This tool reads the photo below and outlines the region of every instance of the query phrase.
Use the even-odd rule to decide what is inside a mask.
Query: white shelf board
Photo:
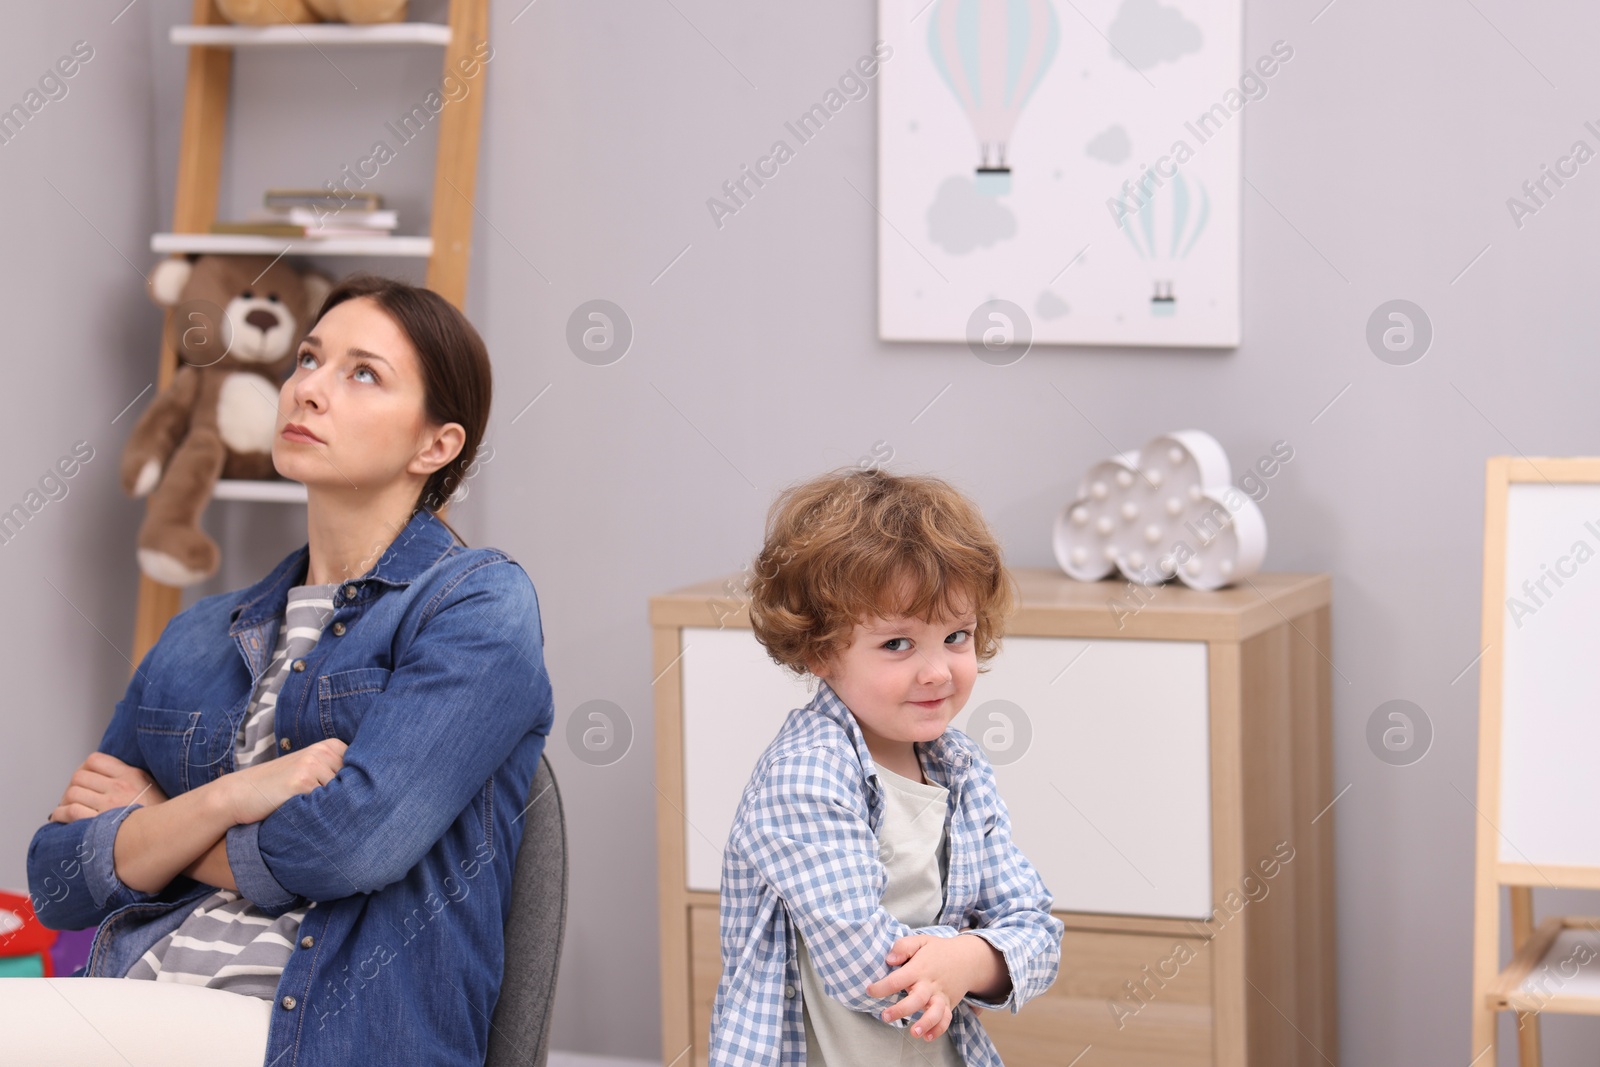
[[[328,238],[296,238],[255,235],[181,233],[158,233],[151,236],[151,251],[157,253],[255,254],[277,255],[281,254],[314,255],[426,257],[433,255],[432,237],[418,236],[332,237]]]
[[[216,483],[212,496],[214,500],[232,500],[277,503],[305,503],[308,497],[304,483],[286,480],[265,480],[221,479]]]
[[[448,25],[433,23],[396,23],[369,25],[351,25],[339,23],[313,23],[307,24],[260,26],[214,25],[207,26],[179,25],[170,28],[170,42],[176,45],[242,47],[274,46],[281,47],[395,45],[448,45],[451,35]]]

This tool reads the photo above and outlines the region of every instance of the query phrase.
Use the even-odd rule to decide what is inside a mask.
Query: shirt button
[[[285,995],[280,1002],[281,1006],[286,1010],[292,1010],[296,1007],[297,1001],[292,995]]]
[[[300,944],[302,948],[311,948],[314,944],[314,937],[307,935],[301,939]]]
[[[279,742],[279,746],[282,751],[288,751],[292,748],[292,743],[290,739],[286,737],[282,737]]]
[[[787,998],[793,998],[795,995],[795,990],[792,984],[785,984],[784,989],[784,996]]]
[[[297,659],[292,662],[292,669],[297,672],[304,672],[306,665],[304,659]]]
[[[357,588],[352,584],[347,584],[343,590],[344,596],[348,599],[354,599],[357,594]]]
[[[335,636],[341,636],[345,633],[346,629],[345,625],[341,622],[335,622],[332,627],[332,630]]]

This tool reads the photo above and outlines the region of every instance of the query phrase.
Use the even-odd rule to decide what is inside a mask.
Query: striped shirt
[[[273,918],[235,891],[220,889],[202,900],[178,927],[159,941],[131,966],[125,977],[218,988],[268,1000],[275,999],[278,982],[291,953],[305,909],[295,908]],[[260,678],[235,740],[236,768],[245,768],[279,754],[274,724],[277,695],[293,662],[314,647],[334,610],[332,597],[339,583],[292,586],[272,659]]]

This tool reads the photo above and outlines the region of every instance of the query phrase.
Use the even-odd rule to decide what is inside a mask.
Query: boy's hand
[[[976,936],[939,937],[931,935],[911,935],[897,940],[885,960],[895,970],[865,989],[872,997],[884,997],[903,989],[907,995],[884,1011],[881,1017],[886,1023],[922,1011],[922,1017],[912,1026],[911,1033],[929,1042],[944,1033],[952,1019],[954,1008],[971,990],[997,987],[1010,979],[1001,954],[984,939]]]
[[[148,807],[167,801],[167,797],[144,770],[130,765],[109,754],[97,751],[90,754],[73,774],[59,804],[50,814],[49,821],[67,823],[95,816],[105,811],[135,803]]]

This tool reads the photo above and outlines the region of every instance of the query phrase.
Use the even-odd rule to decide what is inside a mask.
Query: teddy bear
[[[407,0],[306,0],[323,19],[356,24],[366,24],[404,21],[407,15]]]
[[[307,23],[319,21],[318,13],[304,0],[216,0],[217,11],[231,23],[254,26],[293,23]]]
[[[278,257],[193,254],[161,261],[148,277],[149,295],[157,305],[171,309],[179,365],[170,382],[138,419],[123,450],[120,471],[121,488],[132,497],[148,497],[146,514],[136,541],[140,569],[154,581],[181,588],[214,575],[220,562],[219,548],[198,523],[219,478],[266,479],[278,477],[272,458],[280,388],[292,368],[299,344],[334,283],[319,272],[299,272]]]
[[[308,23],[324,20],[362,24],[405,21],[407,11],[407,0],[216,0],[218,10],[229,22],[246,25],[267,25],[291,23]]]

